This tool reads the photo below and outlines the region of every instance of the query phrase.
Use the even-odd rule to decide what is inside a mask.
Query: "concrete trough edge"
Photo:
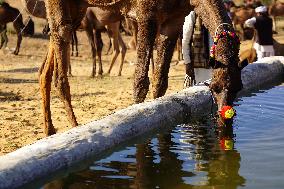
[[[35,180],[43,178],[57,171],[71,166],[91,156],[102,153],[106,150],[149,131],[164,125],[177,123],[186,114],[193,116],[209,110],[211,106],[211,97],[208,87],[202,86],[195,86],[181,91],[175,94],[159,98],[152,101],[134,105],[110,115],[100,120],[91,122],[82,126],[42,139],[32,144],[0,157],[0,189],[7,189],[17,188]],[[244,86],[244,91],[259,87],[264,83],[271,82],[280,77],[284,77],[284,57],[270,57],[249,65],[242,70],[242,78]]]

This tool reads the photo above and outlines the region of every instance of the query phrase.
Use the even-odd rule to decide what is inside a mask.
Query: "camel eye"
[[[213,92],[218,93],[218,94],[222,92],[222,89],[220,85],[216,84],[212,84],[211,87],[210,87]]]

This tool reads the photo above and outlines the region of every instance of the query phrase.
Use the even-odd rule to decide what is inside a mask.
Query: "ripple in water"
[[[86,170],[75,173],[70,173],[67,177],[59,179],[44,185],[42,188],[47,189],[71,188],[86,189],[97,188],[101,189],[116,188],[150,188],[148,189],[157,188],[169,189],[180,188],[217,188],[232,189],[236,188],[269,189],[280,189],[284,188],[284,152],[283,148],[284,144],[284,86],[278,86],[271,89],[263,91],[253,94],[253,97],[242,97],[236,103],[237,116],[233,125],[233,129],[228,129],[224,131],[217,131],[213,123],[207,120],[197,123],[179,125],[170,131],[159,134],[143,143],[131,145],[123,150],[116,152],[105,158],[95,162]]]

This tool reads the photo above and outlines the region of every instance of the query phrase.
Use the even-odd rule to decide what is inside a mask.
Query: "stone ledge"
[[[189,114],[193,116],[210,109],[211,103],[211,97],[208,88],[204,86],[195,86],[171,95],[162,97],[152,101],[134,105],[119,111],[100,120],[92,122],[82,126],[40,140],[31,145],[26,146],[6,155],[0,157],[0,189],[10,189],[19,187],[34,180],[43,178],[59,170],[66,168],[86,159],[91,156],[99,154],[113,147],[138,136],[155,128],[170,124],[177,124],[185,115]],[[253,64],[248,65],[242,72],[242,78],[244,86],[244,90],[250,90],[262,85],[265,82],[271,82],[277,78],[284,76],[284,57],[266,58]]]

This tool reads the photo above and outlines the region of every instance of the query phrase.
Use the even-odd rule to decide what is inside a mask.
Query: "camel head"
[[[239,50],[240,42],[238,37],[234,31],[228,31],[224,30],[215,35],[214,40],[214,45],[211,47],[210,62],[209,62],[213,69],[212,81],[209,86],[216,103],[218,107],[218,112],[221,112],[222,108],[228,106],[232,106],[237,94],[243,87],[241,77],[241,69],[248,64],[246,60],[239,64]]]

